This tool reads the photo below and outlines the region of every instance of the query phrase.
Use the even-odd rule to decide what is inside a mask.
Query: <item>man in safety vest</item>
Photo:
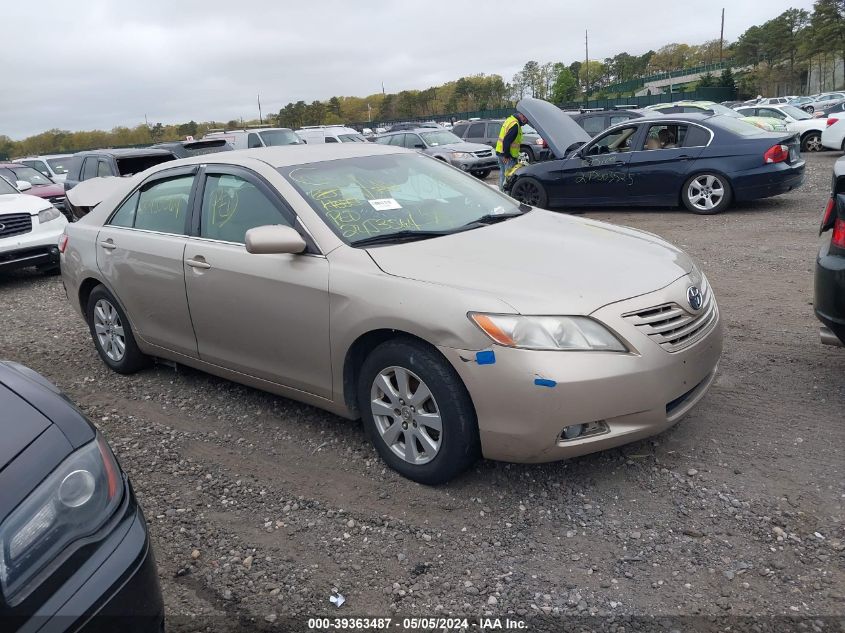
[[[516,114],[508,117],[504,122],[501,128],[495,148],[500,170],[499,179],[499,189],[503,191],[507,171],[515,166],[520,153],[520,147],[522,139],[522,130],[521,126],[527,124],[527,118],[522,114],[518,112]]]

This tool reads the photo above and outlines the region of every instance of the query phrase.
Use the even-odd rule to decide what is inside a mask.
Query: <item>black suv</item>
[[[495,148],[504,119],[481,119],[479,120],[458,122],[453,125],[452,132],[459,137],[468,142],[485,144]],[[549,159],[551,155],[546,143],[531,127],[526,125],[523,129],[523,136],[520,148],[520,158],[524,161],[530,163]]]
[[[66,192],[74,187],[80,182],[96,177],[119,176],[128,176],[145,170],[160,163],[176,159],[176,155],[171,150],[146,148],[127,148],[123,149],[107,149],[78,152],[72,156],[64,184]]]
[[[655,114],[655,111],[647,111],[636,109],[626,109],[615,108],[611,109],[584,109],[576,111],[564,111],[589,134],[595,136],[612,126],[619,123],[623,123],[631,119]]]
[[[845,345],[845,157],[836,160],[833,173],[831,196],[824,211],[820,228],[820,235],[832,230],[830,242],[823,245],[818,253],[815,272],[815,296],[814,307],[816,316],[823,324],[820,333],[822,343],[833,345]]]

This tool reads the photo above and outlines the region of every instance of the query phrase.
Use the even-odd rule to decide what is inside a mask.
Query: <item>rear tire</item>
[[[149,358],[140,351],[134,338],[129,321],[120,305],[109,291],[102,284],[93,289],[89,297],[86,309],[86,317],[94,344],[102,360],[113,370],[122,374],[133,374],[151,363]]]
[[[454,368],[432,348],[412,339],[394,339],[381,344],[368,355],[359,372],[358,403],[367,435],[384,461],[404,477],[426,485],[438,485],[450,480],[473,464],[480,454],[477,421],[473,405],[466,389]]]
[[[515,199],[524,204],[543,209],[547,208],[548,202],[548,195],[543,185],[537,179],[530,177],[522,177],[517,180],[511,188],[510,195]]]
[[[528,164],[535,162],[535,158],[533,152],[531,148],[527,146],[521,146],[519,155],[517,160],[524,162]]]
[[[821,141],[821,133],[817,131],[813,131],[805,134],[805,135],[801,140],[801,150],[804,152],[818,152],[824,150]]]
[[[729,183],[725,177],[719,174],[709,173],[700,173],[692,176],[686,181],[681,192],[681,199],[686,208],[696,214],[709,215],[717,214],[728,208],[732,199],[732,191]]]
[[[815,110],[814,106],[810,105],[807,105],[802,108],[806,113],[813,114]]]

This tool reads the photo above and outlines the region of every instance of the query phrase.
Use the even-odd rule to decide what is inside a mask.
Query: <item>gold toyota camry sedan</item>
[[[116,372],[133,373],[156,356],[356,419],[361,418],[382,459],[404,476],[429,485],[446,482],[482,456],[512,462],[545,462],[594,452],[658,433],[678,421],[704,396],[714,378],[723,343],[719,309],[705,276],[688,255],[652,234],[524,206],[441,161],[396,147],[372,144],[330,144],[244,150],[168,162],[131,177],[75,187],[73,196],[94,210],[68,227],[60,242],[62,277],[71,303],[86,320],[100,358]]]

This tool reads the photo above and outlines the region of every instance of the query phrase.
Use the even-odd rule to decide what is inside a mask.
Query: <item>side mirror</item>
[[[16,186],[18,190],[22,192],[25,191],[29,190],[32,188],[32,184],[30,182],[21,180],[17,180],[16,182]]]
[[[247,252],[254,254],[293,254],[302,253],[306,248],[306,242],[296,230],[289,226],[277,225],[267,225],[253,228],[247,231],[245,235],[245,244]]]

